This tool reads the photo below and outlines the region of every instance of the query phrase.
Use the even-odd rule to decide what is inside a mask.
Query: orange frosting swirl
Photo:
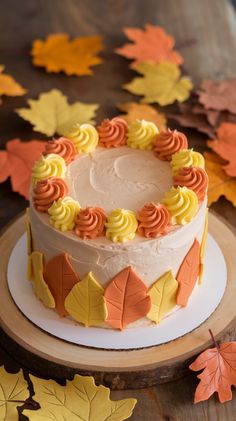
[[[99,139],[99,145],[108,148],[118,147],[123,145],[126,143],[126,139],[127,135],[128,125],[126,121],[119,117],[114,118],[110,120],[108,119],[104,119],[100,126],[98,127]]]
[[[172,155],[177,152],[183,149],[187,149],[188,147],[188,142],[186,137],[183,133],[176,130],[171,131],[169,128],[163,131],[162,131],[158,134],[156,136],[153,142],[154,146],[154,151],[158,158],[162,160],[170,160]]]
[[[53,202],[59,200],[57,199],[63,198],[67,195],[68,191],[67,185],[63,179],[55,177],[51,177],[47,179],[39,180],[33,190],[33,201],[35,209],[40,212],[45,212],[52,206]]]
[[[105,233],[105,229],[106,215],[103,209],[96,207],[87,207],[86,209],[82,209],[78,214],[75,221],[75,234],[83,239],[94,239],[99,236],[103,236]]]
[[[208,187],[208,176],[206,172],[203,168],[197,167],[183,167],[185,168],[180,168],[173,178],[175,187],[184,187],[184,186],[194,191],[196,194],[200,202],[203,201]]]
[[[74,160],[77,153],[76,148],[72,141],[64,137],[60,137],[60,138],[54,140],[50,140],[46,143],[45,150],[43,153],[44,155],[53,154],[57,154],[61,156],[65,161],[67,165],[70,163]]]
[[[144,205],[144,206],[138,213],[137,218],[139,222],[138,230],[138,234],[144,237],[150,238],[154,238],[158,236],[166,233],[170,224],[170,215],[166,207],[161,204],[149,203]]]

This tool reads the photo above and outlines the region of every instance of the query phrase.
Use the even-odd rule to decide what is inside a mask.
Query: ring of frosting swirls
[[[156,125],[152,122],[144,120],[138,120],[138,118],[135,122],[130,125],[128,130],[127,137],[127,143],[129,147],[139,149],[145,150],[149,150],[153,148],[153,141],[158,132],[158,129]]]
[[[106,231],[106,237],[112,241],[116,243],[117,242],[125,242],[131,240],[135,237],[135,233],[138,227],[138,223],[134,212],[129,210],[119,208],[112,211],[108,216],[107,222],[105,223]]]
[[[170,215],[166,207],[162,204],[149,203],[144,205],[144,206],[138,213],[137,218],[139,222],[138,230],[138,234],[144,237],[149,238],[154,238],[167,232],[170,222]]]
[[[203,168],[195,167],[189,167],[187,168],[180,168],[173,178],[175,187],[179,186],[181,187],[185,186],[195,192],[197,196],[199,201],[202,202],[204,199],[208,186],[208,176],[206,172]]]
[[[78,153],[88,153],[95,149],[98,143],[98,133],[95,127],[90,124],[77,124],[70,133],[67,134],[68,137],[74,144]]]
[[[176,130],[171,131],[169,128],[157,134],[154,140],[154,151],[157,157],[162,160],[170,160],[172,155],[177,152],[181,150],[189,148],[188,147],[188,143],[187,138],[183,133]]]
[[[43,153],[43,155],[53,154],[57,154],[61,156],[65,161],[67,165],[72,162],[75,158],[76,154],[76,150],[75,146],[72,141],[64,137],[60,137],[60,138],[54,140],[50,140],[46,143],[45,150]]]
[[[184,225],[190,222],[196,214],[198,210],[198,199],[196,193],[192,190],[191,190],[186,187],[172,187],[170,191],[166,193],[164,198],[162,202],[167,208],[171,215],[171,220],[172,224]]]
[[[180,168],[187,167],[199,167],[204,169],[205,165],[204,157],[201,153],[194,151],[191,149],[184,149],[172,155],[171,164],[172,169],[174,176]]]
[[[99,138],[99,145],[107,148],[118,147],[124,145],[126,142],[127,135],[128,125],[126,121],[119,117],[114,118],[110,120],[108,119],[104,119],[101,124],[98,128]]]
[[[98,207],[87,207],[86,209],[82,209],[78,214],[75,221],[75,234],[83,239],[94,239],[99,236],[105,235],[105,229],[106,215],[103,209]]]
[[[32,182],[34,186],[39,180],[40,180],[52,177],[64,178],[66,173],[66,164],[64,160],[60,155],[54,154],[50,154],[45,156],[43,154],[38,161],[36,161],[32,170]]]
[[[65,197],[54,202],[52,206],[48,210],[50,217],[50,223],[57,229],[63,231],[72,230],[75,224],[75,220],[79,211],[80,211],[80,207],[79,203],[68,196]]]
[[[68,193],[68,188],[64,180],[60,178],[55,177],[51,177],[47,179],[39,180],[33,190],[33,201],[35,209],[40,212],[45,212],[52,206],[53,202],[59,200],[57,199],[64,198]]]

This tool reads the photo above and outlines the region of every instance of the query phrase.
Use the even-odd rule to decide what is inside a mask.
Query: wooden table
[[[121,84],[129,81],[134,73],[128,67],[128,62],[123,58],[114,54],[114,48],[120,46],[126,40],[121,30],[124,26],[141,26],[147,22],[161,25],[175,37],[185,61],[185,67],[197,85],[204,78],[219,78],[236,76],[236,18],[234,9],[230,1],[224,0],[130,0],[104,0],[100,1],[64,0],[45,1],[41,0],[24,0],[23,2],[11,0],[1,0],[0,23],[1,30],[0,45],[1,63],[5,65],[7,73],[11,74],[27,89],[29,98],[37,97],[39,93],[54,88],[60,89],[69,97],[70,101],[98,102],[100,106],[97,118],[98,122],[106,116],[111,117],[117,114],[115,104],[137,99],[120,88]],[[236,391],[232,392],[235,399],[221,406],[214,396],[207,402],[196,405],[192,404],[194,392],[197,382],[196,377],[190,373],[188,377],[172,383],[160,385],[152,389],[112,392],[113,400],[130,396],[137,397],[138,402],[131,420],[137,421],[172,420],[221,420],[236,421]],[[66,32],[72,36],[102,34],[106,48],[103,54],[104,63],[94,68],[95,76],[69,77],[62,75],[46,74],[43,69],[32,67],[29,53],[32,41],[37,38],[45,38],[49,33]],[[18,137],[25,140],[34,138],[43,139],[42,135],[32,132],[30,125],[15,114],[14,109],[25,105],[25,97],[5,98],[0,108],[0,144],[3,149],[7,140]],[[27,203],[22,197],[11,191],[9,180],[0,186],[0,226],[3,227],[11,218],[24,209]],[[236,211],[230,203],[223,199],[211,207],[236,227]],[[8,371],[15,371],[19,368],[13,356],[8,354],[2,347],[0,351],[0,364],[4,364]],[[190,138],[190,144],[201,151],[205,149],[205,137],[190,131],[186,131]]]

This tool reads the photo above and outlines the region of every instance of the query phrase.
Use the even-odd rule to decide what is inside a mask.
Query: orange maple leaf
[[[9,96],[19,96],[24,95],[27,91],[18,83],[17,83],[13,77],[7,74],[3,74],[2,72],[4,71],[4,66],[0,64],[0,96],[4,95]]]
[[[167,62],[171,62],[179,65],[184,61],[181,55],[173,49],[175,44],[174,38],[166,33],[163,28],[154,25],[146,24],[144,30],[137,28],[125,28],[124,32],[129,39],[135,43],[131,44],[126,44],[122,47],[115,50],[117,53],[130,59],[136,59],[132,65],[132,66],[145,61],[152,61],[156,63]]]
[[[31,175],[32,168],[35,161],[39,158],[45,147],[45,142],[41,141],[33,140],[26,142],[22,142],[18,139],[14,139],[7,142],[6,151],[0,151],[0,183],[5,181],[9,177],[11,177],[11,183],[13,191],[17,192],[22,195],[28,200],[29,195],[29,191]]]
[[[68,34],[55,34],[53,35],[49,35],[45,41],[39,40],[34,40],[31,52],[33,59],[33,65],[38,66],[45,67],[48,72],[58,73],[62,71],[69,75],[90,75],[94,72],[89,68],[102,62],[101,58],[96,55],[98,53],[103,49],[102,40],[101,36],[92,36],[76,38],[70,42]]]
[[[210,80],[204,80],[201,85],[199,92],[199,102],[204,105],[204,108],[208,109],[219,110],[219,111],[223,110],[227,110],[235,115],[236,111],[236,78],[232,79],[225,80],[218,82],[214,82]]]
[[[126,116],[125,114],[120,115],[123,119],[127,121],[129,125],[137,119],[143,119],[154,122],[160,131],[165,130],[166,128],[166,122],[167,122],[166,118],[164,114],[159,112],[153,107],[151,105],[132,102],[126,102],[128,103],[123,103],[117,104],[117,108],[123,112],[127,112]]]
[[[226,173],[228,175],[232,177],[236,177],[236,124],[230,123],[222,123],[217,130],[217,138],[207,142],[207,145],[217,153],[220,157],[229,162],[230,163],[222,167]]]

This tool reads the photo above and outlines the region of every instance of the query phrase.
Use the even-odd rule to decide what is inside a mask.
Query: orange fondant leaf
[[[227,110],[235,115],[236,111],[236,78],[234,79],[225,80],[218,82],[214,82],[210,80],[206,80],[202,82],[199,93],[199,102],[204,105],[205,109],[222,110]]]
[[[132,102],[128,102],[126,103],[122,103],[117,105],[118,109],[128,114],[122,114],[120,117],[127,121],[128,125],[129,124],[133,123],[136,119],[142,120],[143,119],[145,120],[154,122],[160,131],[165,130],[166,128],[166,118],[164,114],[163,113],[159,113],[155,108],[147,104],[143,104]]]
[[[234,177],[236,176],[236,124],[230,123],[222,123],[217,130],[217,138],[213,140],[207,142],[208,146],[214,150],[219,156],[229,162],[228,164],[223,166],[223,168],[227,175]]]
[[[200,264],[200,247],[199,242],[195,239],[193,244],[184,259],[177,274],[176,278],[179,283],[179,286],[177,294],[177,298],[176,303],[181,306],[186,306],[189,298],[192,292],[197,280],[199,274]]]
[[[7,74],[2,74],[3,70],[4,70],[4,66],[0,65],[0,97],[1,95],[12,96],[20,96],[25,94],[27,92],[26,91],[20,84],[15,81],[13,77]]]
[[[134,65],[135,64],[146,61],[152,61],[156,63],[160,63],[164,61],[172,62],[178,65],[182,63],[183,59],[181,55],[174,50],[175,41],[173,37],[167,34],[163,28],[149,24],[145,24],[145,30],[137,28],[125,28],[124,31],[125,35],[133,42],[133,44],[127,43],[123,47],[116,49],[117,53],[130,59],[135,59]]]
[[[133,322],[145,316],[151,308],[151,302],[150,298],[147,294],[147,288],[146,286],[130,266],[129,266],[117,274],[111,281],[107,287],[104,294],[108,312],[108,315],[106,320],[109,325],[113,327],[121,330],[126,327],[129,323]]]
[[[63,253],[56,256],[49,261],[46,265],[44,271],[44,278],[55,300],[56,308],[60,316],[62,317],[66,315],[66,311],[64,305],[65,299],[75,284],[79,281],[79,277],[75,272],[70,262],[69,257],[67,253]]]
[[[70,41],[68,34],[54,34],[49,36],[45,41],[39,40],[34,40],[31,53],[33,57],[33,64],[36,66],[46,67],[47,72],[59,73],[58,72],[62,71],[68,75],[90,75],[93,73],[90,67],[101,63],[102,59],[96,55],[103,49],[102,40],[101,36],[94,36],[80,37]]]
[[[14,139],[7,142],[6,147],[6,151],[0,151],[0,183],[5,181],[9,177],[11,177],[11,183],[13,191],[17,192],[27,198],[29,197],[29,189],[30,185],[31,175],[32,168],[35,162],[39,158],[45,147],[45,142],[41,141],[33,140],[26,142],[22,142],[18,139]]]
[[[219,401],[222,403],[232,399],[231,385],[236,386],[236,342],[226,342],[217,347],[209,349],[201,353],[193,363],[188,367],[194,371],[199,371],[203,369],[203,372],[197,376],[200,380],[195,393],[194,403],[207,400],[216,392],[218,393]]]

